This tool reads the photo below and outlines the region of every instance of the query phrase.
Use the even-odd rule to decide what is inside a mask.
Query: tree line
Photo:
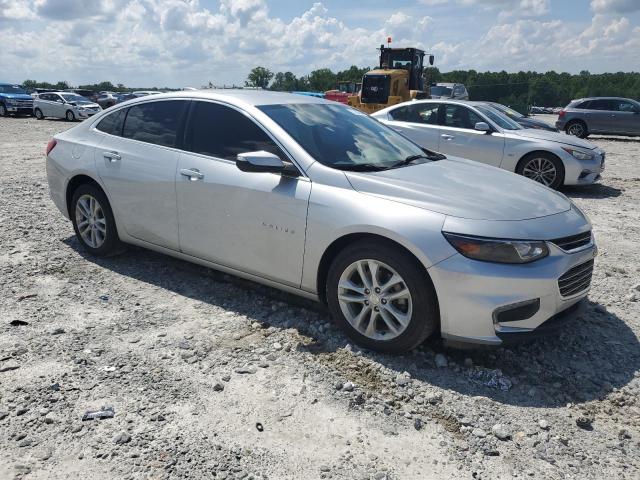
[[[22,87],[27,90],[30,90],[38,88],[56,90],[67,90],[73,88],[95,91],[96,92],[104,91],[117,92],[128,92],[140,90],[160,90],[164,91],[177,90],[166,87],[164,88],[150,87],[127,87],[120,83],[115,85],[108,81],[104,81],[92,84],[80,85],[76,87],[71,87],[68,81],[59,81],[55,83],[35,81],[37,80],[28,79],[22,83]]]
[[[505,71],[495,72],[479,72],[475,70],[456,70],[449,72],[441,72],[435,67],[428,67],[425,72],[428,83],[443,82],[465,83],[469,91],[471,100],[493,101],[514,106],[538,105],[543,106],[565,106],[573,99],[591,96],[618,96],[636,99],[640,99],[640,72],[626,72],[593,74],[587,71],[582,71],[578,74],[562,73],[551,71],[543,73],[533,71],[510,73]],[[264,67],[257,67],[251,70],[245,83],[249,86],[281,91],[315,91],[322,92],[336,88],[337,82],[342,80],[360,82],[363,75],[371,69],[352,66],[350,68],[336,73],[326,68],[312,71],[310,74],[298,77],[291,72],[274,72]]]

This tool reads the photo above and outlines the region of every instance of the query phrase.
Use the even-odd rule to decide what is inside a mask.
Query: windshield
[[[486,116],[493,122],[503,129],[508,130],[519,130],[524,128],[504,114],[498,110],[496,108],[484,105],[474,105],[480,112]]]
[[[452,89],[448,87],[442,86],[431,86],[430,88],[430,92],[432,95],[445,96],[450,96],[452,93]]]
[[[287,104],[283,105],[266,105],[258,107],[279,125],[316,160],[325,165],[342,170],[370,169],[372,170],[390,168],[411,157],[424,157],[425,153],[419,146],[365,114],[355,109],[339,105],[307,104]]]
[[[497,109],[508,116],[512,118],[525,118],[525,116],[514,110],[504,105],[500,104],[488,104],[492,107]]]
[[[19,94],[26,94],[26,92],[24,89],[17,85],[0,85],[0,93]]]
[[[68,94],[64,93],[66,94],[61,94],[65,101],[69,102],[80,103],[91,103],[86,98],[81,96],[82,95],[74,94]]]

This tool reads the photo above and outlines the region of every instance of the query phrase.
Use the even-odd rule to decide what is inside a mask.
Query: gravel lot
[[[608,163],[601,185],[565,190],[591,218],[600,249],[588,308],[581,318],[552,338],[508,349],[449,351],[433,340],[406,356],[384,356],[352,347],[319,306],[256,284],[134,247],[118,257],[99,259],[84,256],[68,224],[49,200],[43,151],[50,136],[71,126],[64,121],[0,118],[0,413],[0,478],[76,478],[355,479],[640,478],[640,165],[640,140],[593,137],[593,141],[606,150]],[[83,413],[113,406],[113,418],[82,421]]]

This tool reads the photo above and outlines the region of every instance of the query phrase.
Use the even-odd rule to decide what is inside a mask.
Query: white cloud
[[[616,13],[629,13],[637,11],[640,11],[640,0],[591,0],[591,7],[594,12],[603,14]]]

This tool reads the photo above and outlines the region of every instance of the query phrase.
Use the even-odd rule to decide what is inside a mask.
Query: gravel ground
[[[384,356],[352,347],[319,306],[256,284],[135,247],[122,255],[102,260],[83,255],[70,227],[48,199],[43,153],[50,136],[71,126],[64,121],[0,118],[0,435],[0,478],[157,478],[274,479],[297,478],[394,479],[462,478],[629,479],[640,477],[640,254],[640,140],[597,137],[591,139],[607,151],[608,164],[601,185],[565,190],[591,217],[600,249],[589,305],[582,317],[554,337],[507,349],[447,350],[434,340],[405,356]],[[113,407],[113,418],[82,421],[83,413]]]

